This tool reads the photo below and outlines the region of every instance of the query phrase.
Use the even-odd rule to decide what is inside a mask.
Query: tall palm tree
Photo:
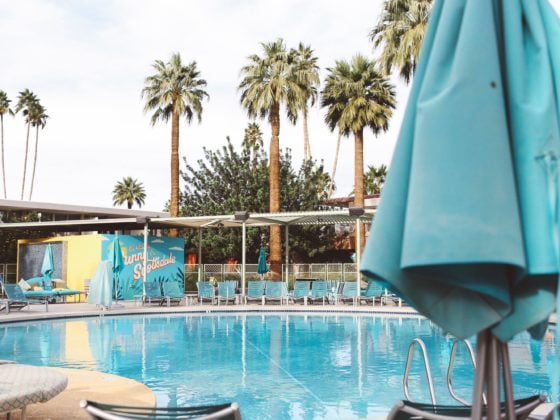
[[[390,74],[394,68],[408,84],[415,70],[428,21],[433,0],[385,0],[379,21],[375,27],[370,33],[370,38],[373,42],[375,48],[383,47],[378,62],[381,72],[385,75]]]
[[[15,108],[15,112],[17,113],[21,111],[25,119],[27,126],[26,144],[25,148],[24,161],[23,174],[21,195],[20,199],[23,200],[25,183],[27,166],[28,150],[29,137],[31,122],[31,120],[29,116],[30,108],[31,107],[38,102],[38,100],[34,93],[29,90],[30,89],[25,89],[19,93],[18,97],[18,101]]]
[[[7,96],[6,92],[0,90],[0,130],[1,158],[4,198],[7,198],[6,178],[5,171],[5,160],[4,137],[4,133],[3,120],[4,114],[14,115],[13,111],[10,107],[11,100]]]
[[[131,177],[123,177],[122,181],[118,181],[113,190],[113,206],[120,205],[126,202],[128,209],[131,209],[135,202],[140,208],[145,202],[146,195],[144,185]]]
[[[30,201],[32,197],[37,161],[38,149],[39,129],[45,129],[46,121],[49,117],[46,113],[46,109],[38,102],[31,105],[29,109],[29,118],[31,122],[31,126],[35,127],[36,131],[35,147],[34,154],[34,158],[32,176],[31,180],[29,196]]]
[[[337,140],[336,147],[335,155],[333,165],[332,176],[332,180],[329,186],[327,197],[329,199],[331,198],[333,190],[335,186],[335,177],[336,173],[339,154],[339,151],[342,134],[340,130],[338,130]]]
[[[183,64],[179,53],[174,53],[167,63],[157,59],[152,66],[156,73],[145,79],[145,86],[142,91],[142,96],[145,100],[144,112],[154,111],[151,117],[151,122],[153,126],[160,120],[167,122],[171,117],[171,193],[169,209],[171,216],[177,216],[179,208],[179,118],[184,115],[189,125],[195,115],[200,123],[203,110],[202,101],[209,97],[208,93],[204,90],[207,84],[205,80],[201,78],[195,60],[186,65]],[[173,230],[170,235],[175,236],[177,231]]]
[[[283,103],[286,107],[289,120],[294,122],[297,117],[294,113],[294,102],[298,102],[302,96],[301,87],[292,77],[291,59],[282,39],[278,39],[269,43],[260,43],[263,51],[263,56],[253,55],[248,57],[248,64],[242,67],[241,74],[243,78],[238,88],[241,92],[241,104],[246,110],[250,118],[268,118],[271,125],[272,134],[270,143],[269,166],[270,175],[269,180],[270,197],[269,206],[270,212],[280,212],[280,152],[279,145],[280,123],[280,108]],[[281,267],[281,239],[279,226],[271,226],[269,239],[270,247],[271,273],[275,278],[279,275]]]
[[[354,168],[354,206],[364,208],[363,161],[363,136],[364,128],[369,127],[375,135],[388,129],[388,123],[395,105],[395,89],[388,80],[375,69],[375,62],[368,59],[361,55],[355,55],[349,63],[343,60],[337,61],[334,69],[329,67],[322,94],[321,106],[327,108],[325,120],[331,130],[338,129],[344,135],[353,134],[355,143]]]
[[[310,46],[306,46],[300,42],[297,49],[292,49],[290,52],[293,61],[292,70],[292,74],[296,81],[299,85],[301,90],[301,95],[299,103],[294,101],[298,109],[294,112],[301,111],[303,119],[304,139],[304,160],[311,160],[311,152],[308,129],[308,105],[313,106],[318,96],[317,88],[320,84],[319,69],[317,62],[318,58],[313,55],[313,51]]]

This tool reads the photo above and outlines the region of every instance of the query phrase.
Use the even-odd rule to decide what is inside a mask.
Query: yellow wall
[[[18,240],[18,274],[19,272],[19,245],[27,243],[37,243],[60,242],[64,242],[65,276],[62,280],[66,281],[68,288],[81,291],[84,290],[84,280],[92,277],[101,258],[101,243],[102,235],[87,235],[67,236],[29,240]]]

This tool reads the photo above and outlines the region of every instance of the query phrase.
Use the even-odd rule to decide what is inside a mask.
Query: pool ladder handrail
[[[436,399],[430,365],[428,360],[426,347],[423,341],[419,338],[414,338],[408,348],[408,353],[403,380],[404,393],[406,397],[409,401],[412,401],[410,397],[408,386],[408,380],[412,358],[416,345],[420,348],[422,356],[424,361],[424,365],[428,382],[430,395],[433,405],[436,405]]]
[[[433,405],[437,404],[430,364],[427,355],[427,350],[423,341],[419,338],[414,338],[409,346],[404,375],[403,380],[403,385],[405,397],[410,401],[412,401],[409,393],[408,380],[412,358],[416,345],[420,348],[422,355],[428,383],[429,387],[430,397]],[[450,393],[451,397],[463,405],[468,406],[468,402],[459,397],[455,392],[452,385],[452,374],[458,346],[462,341],[464,343],[469,353],[474,369],[476,369],[476,363],[473,349],[470,343],[466,340],[455,340],[452,346],[449,364],[447,374],[447,386]],[[486,396],[483,392],[483,401],[486,406]]]

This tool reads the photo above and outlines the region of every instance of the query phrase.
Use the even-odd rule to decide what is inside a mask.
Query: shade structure
[[[54,260],[52,246],[51,244],[47,244],[45,248],[45,252],[42,263],[41,269],[41,273],[45,281],[51,281],[54,271]]]
[[[118,299],[119,291],[119,284],[120,282],[119,275],[121,271],[124,266],[123,256],[118,236],[115,236],[113,240],[110,255],[110,260],[112,269],[113,291],[115,299]]]
[[[381,281],[446,331],[462,339],[491,328],[493,336],[504,342],[527,328],[537,339],[544,333],[543,327],[554,307],[559,268],[559,196],[558,161],[560,157],[560,49],[560,27],[558,18],[546,0],[441,0],[435,2],[389,173],[360,267],[365,275]]]
[[[266,259],[266,251],[264,246],[261,246],[259,251],[259,255],[257,265],[257,272],[262,275],[266,274],[269,270]]]

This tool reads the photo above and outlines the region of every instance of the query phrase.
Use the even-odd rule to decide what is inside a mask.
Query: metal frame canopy
[[[356,208],[351,207],[344,210],[277,213],[259,213],[251,214],[245,211],[241,211],[231,215],[202,216],[186,217],[161,217],[151,218],[146,216],[133,218],[72,220],[41,222],[7,223],[0,223],[0,231],[25,229],[66,232],[77,232],[103,230],[144,230],[144,262],[147,258],[146,251],[146,245],[149,228],[176,228],[199,229],[199,282],[201,278],[200,264],[202,252],[201,248],[202,230],[210,228],[229,228],[238,227],[242,228],[242,294],[245,295],[245,249],[246,227],[264,227],[272,225],[285,226],[286,271],[288,271],[289,239],[289,226],[314,225],[356,224],[356,237],[360,238],[361,223],[371,223],[375,211],[370,209]],[[359,279],[360,253],[359,245],[356,249],[357,279]],[[144,282],[146,281],[145,264],[144,265]],[[288,272],[286,272],[286,282],[288,279]],[[360,288],[356,288],[359,294]]]

